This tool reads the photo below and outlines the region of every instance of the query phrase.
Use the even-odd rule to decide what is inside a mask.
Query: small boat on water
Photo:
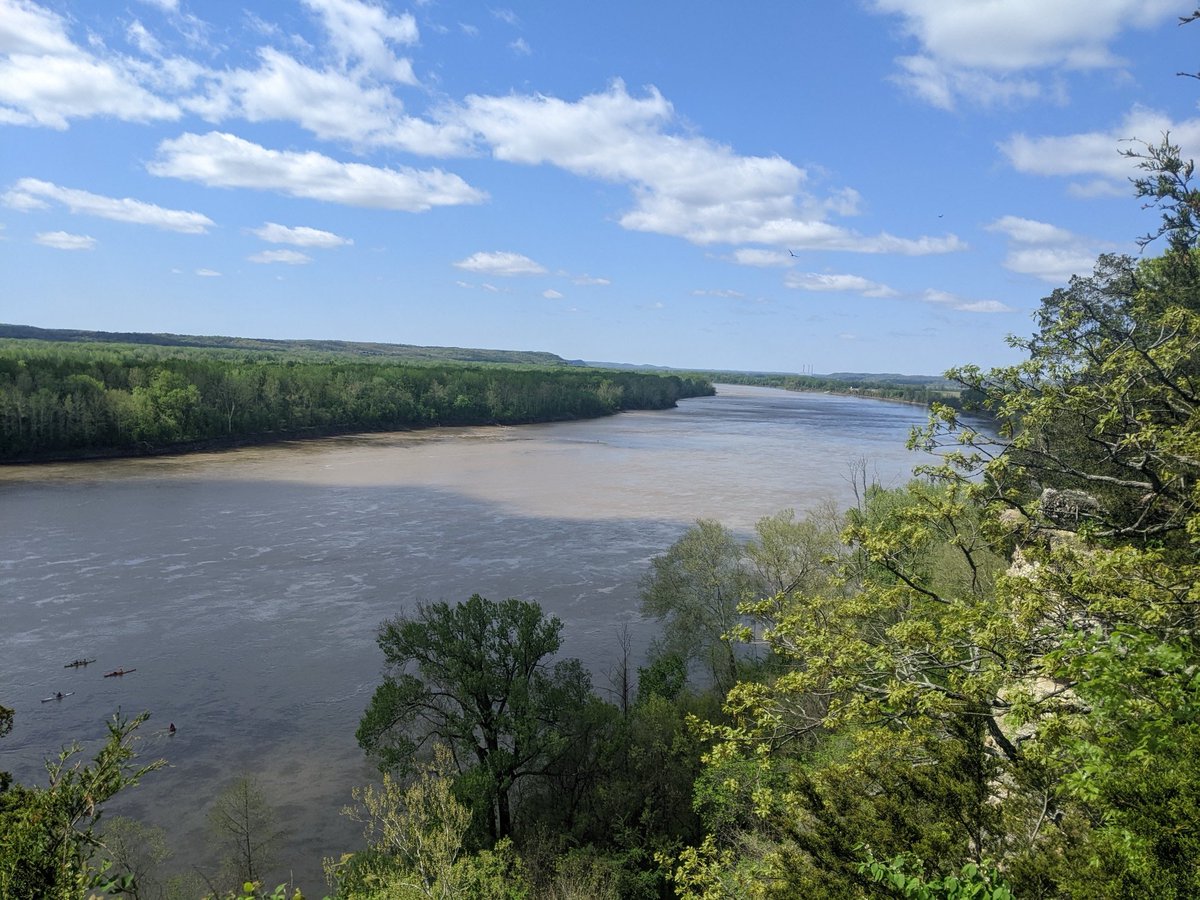
[[[136,671],[136,668],[126,669],[120,668],[105,674],[103,677],[108,677],[121,676]]]
[[[41,700],[42,703],[44,703],[63,699],[65,697],[70,696],[75,692],[57,692],[56,694]]]
[[[64,668],[73,668],[84,667],[96,661],[96,658],[90,659],[77,659],[69,663],[64,665]]]

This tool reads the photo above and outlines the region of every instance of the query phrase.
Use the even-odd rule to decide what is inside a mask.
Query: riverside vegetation
[[[380,626],[385,674],[359,725],[358,741],[381,768],[381,781],[357,791],[346,813],[364,823],[363,846],[325,863],[333,897],[616,898],[1186,898],[1200,896],[1200,220],[1192,167],[1167,140],[1142,150],[1138,193],[1161,208],[1165,252],[1157,258],[1102,257],[1094,270],[1043,299],[1032,337],[1012,339],[1026,357],[1017,365],[987,372],[966,366],[950,376],[978,397],[997,428],[984,434],[943,404],[912,442],[943,452],[908,485],[889,491],[862,479],[854,508],[767,517],[743,540],[717,522],[701,521],[653,562],[642,583],[643,612],[665,626],[644,667],[624,658],[597,686],[576,661],[557,658],[563,624],[529,602],[472,597],[459,604],[433,603]],[[16,897],[73,897],[122,891],[137,896],[289,897],[289,888],[263,888],[274,825],[253,783],[242,783],[214,820],[231,847],[227,872],[200,884],[165,884],[123,849],[130,827],[98,824],[104,802],[155,768],[131,755],[138,721],[117,720],[95,762],[55,761],[46,787],[7,785],[0,795],[0,894]]]
[[[0,339],[0,461],[40,460],[78,456],[125,455],[341,433],[408,429],[441,425],[513,424],[604,416],[623,410],[670,408],[680,399],[715,393],[709,381],[693,376],[584,368],[547,362],[551,354],[510,354],[458,350],[458,359],[433,359],[427,348],[276,342],[194,339],[187,346],[179,336],[118,335],[143,341],[122,343],[17,337]],[[31,329],[0,328],[19,335]],[[99,335],[58,333],[62,336],[95,337]]]

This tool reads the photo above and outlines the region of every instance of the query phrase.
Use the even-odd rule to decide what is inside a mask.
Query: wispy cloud
[[[785,284],[791,288],[814,292],[848,292],[874,298],[886,298],[898,296],[898,292],[885,284],[878,283],[857,275],[844,274],[813,273],[789,273],[785,279]]]
[[[255,235],[266,242],[313,248],[328,249],[353,244],[352,240],[327,231],[304,226],[290,227],[271,222],[267,222],[259,228],[250,230]]]
[[[495,252],[478,252],[453,264],[457,267],[469,271],[504,276],[516,276],[545,274],[547,270],[540,264],[526,256],[511,252],[499,251]]]
[[[302,265],[311,262],[311,257],[299,251],[283,249],[261,251],[247,257],[248,261],[261,264],[275,264]]]
[[[1061,100],[1054,75],[1063,71],[1120,68],[1124,63],[1109,47],[1122,32],[1132,28],[1149,28],[1179,13],[1179,4],[1170,0],[1110,0],[1099,4],[1082,0],[1064,0],[1050,4],[1028,0],[982,3],[950,3],[933,0],[872,0],[875,12],[898,16],[906,33],[920,47],[916,55],[899,57],[895,80],[924,102],[947,110],[964,101],[986,105],[1038,99]]]
[[[73,234],[62,231],[38,233],[34,239],[36,243],[49,247],[62,250],[90,250],[94,248],[97,242],[95,238],[85,235]]]
[[[937,305],[946,306],[957,311],[973,313],[1001,313],[1014,312],[1013,308],[999,301],[993,300],[970,300],[944,291],[933,289],[927,289],[922,295],[922,299],[926,302]]]
[[[440,206],[481,203],[487,194],[468,185],[462,178],[438,169],[421,170],[380,168],[358,163],[343,163],[319,153],[272,150],[227,133],[212,132],[202,135],[191,133],[160,143],[156,158],[146,167],[152,174],[198,182],[209,186],[247,188],[274,191],[291,196],[362,207],[421,212]]]
[[[173,120],[182,114],[176,103],[162,99],[141,85],[136,69],[113,53],[107,58],[75,44],[68,35],[66,19],[27,0],[0,0],[0,123],[66,129],[71,119],[107,116],[127,121]]]
[[[1011,271],[1034,276],[1050,283],[1064,284],[1074,275],[1090,273],[1097,257],[1103,248],[1088,240],[1063,228],[1039,221],[1009,215],[1000,218],[986,227],[990,231],[1006,235],[1009,240],[1009,251],[1003,265]]]
[[[209,218],[197,212],[173,210],[130,198],[111,198],[81,190],[62,187],[53,183],[31,178],[19,179],[3,197],[3,202],[11,208],[26,211],[48,207],[48,200],[63,204],[73,213],[87,215],[129,223],[147,225],[161,229],[193,234],[204,233],[216,224]]]
[[[672,105],[653,87],[641,97],[631,96],[622,82],[615,81],[606,92],[589,95],[573,102],[542,95],[470,96],[461,105],[443,113],[445,120],[465,126],[498,160],[525,165],[551,164],[578,175],[629,185],[636,205],[618,220],[627,229],[681,237],[696,244],[759,244],[776,247],[919,255],[953,252],[967,247],[957,236],[904,238],[884,233],[867,236],[823,220],[830,207],[805,190],[809,174],[782,157],[740,156],[729,147],[679,130]],[[848,193],[838,190],[834,207],[844,207]]]

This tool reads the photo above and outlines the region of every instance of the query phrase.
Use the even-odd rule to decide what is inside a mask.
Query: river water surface
[[[16,708],[15,730],[0,742],[0,767],[27,783],[42,783],[41,760],[76,738],[93,750],[111,713],[152,711],[141,750],[170,762],[112,808],[168,829],[175,868],[210,867],[204,814],[211,798],[236,775],[252,774],[264,788],[285,833],[278,857],[313,895],[321,895],[320,859],[359,846],[358,828],[337,814],[355,785],[373,778],[353,734],[380,675],[382,659],[374,640],[379,623],[424,601],[517,597],[536,601],[565,622],[563,654],[582,658],[601,689],[618,655],[621,627],[630,625],[639,658],[655,632],[638,614],[638,583],[653,556],[662,552],[697,518],[714,518],[743,533],[759,518],[789,507],[801,512],[824,499],[851,502],[851,471],[860,459],[885,486],[903,483],[920,459],[903,448],[909,429],[925,419],[918,407],[847,397],[720,385],[718,396],[684,401],[673,411],[627,413],[600,420],[507,428],[462,428],[339,438],[180,457],[0,468],[0,703]],[[82,657],[98,659],[89,668],[65,669],[63,664]],[[101,677],[118,666],[137,671],[120,678]],[[40,702],[57,691],[72,692],[61,701]]]

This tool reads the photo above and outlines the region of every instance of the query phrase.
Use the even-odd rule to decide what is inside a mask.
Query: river
[[[655,630],[638,615],[638,583],[653,556],[664,551],[696,518],[713,518],[746,533],[757,519],[790,506],[800,512],[827,498],[850,503],[852,470],[860,459],[884,485],[902,484],[919,458],[903,448],[909,429],[925,419],[917,407],[850,397],[720,385],[718,396],[682,401],[675,410],[627,413],[599,420],[503,428],[462,428],[337,438],[186,456],[0,468],[0,702],[16,709],[15,730],[0,742],[0,766],[28,784],[43,782],[40,761],[74,739],[94,750],[111,713],[151,710],[140,751],[169,761],[111,808],[167,828],[174,855],[167,868],[209,867],[205,812],[210,799],[235,775],[252,774],[261,783],[283,826],[279,881],[291,873],[319,897],[320,859],[359,846],[358,829],[337,812],[373,773],[354,741],[354,728],[380,677],[382,658],[373,640],[379,623],[424,601],[517,597],[536,601],[565,622],[563,655],[581,657],[601,687],[618,654],[621,627],[630,626],[639,658]],[[98,661],[87,668],[66,669],[63,664],[84,656]],[[101,677],[118,666],[137,671],[122,677]],[[62,701],[40,702],[57,691],[70,692]]]

